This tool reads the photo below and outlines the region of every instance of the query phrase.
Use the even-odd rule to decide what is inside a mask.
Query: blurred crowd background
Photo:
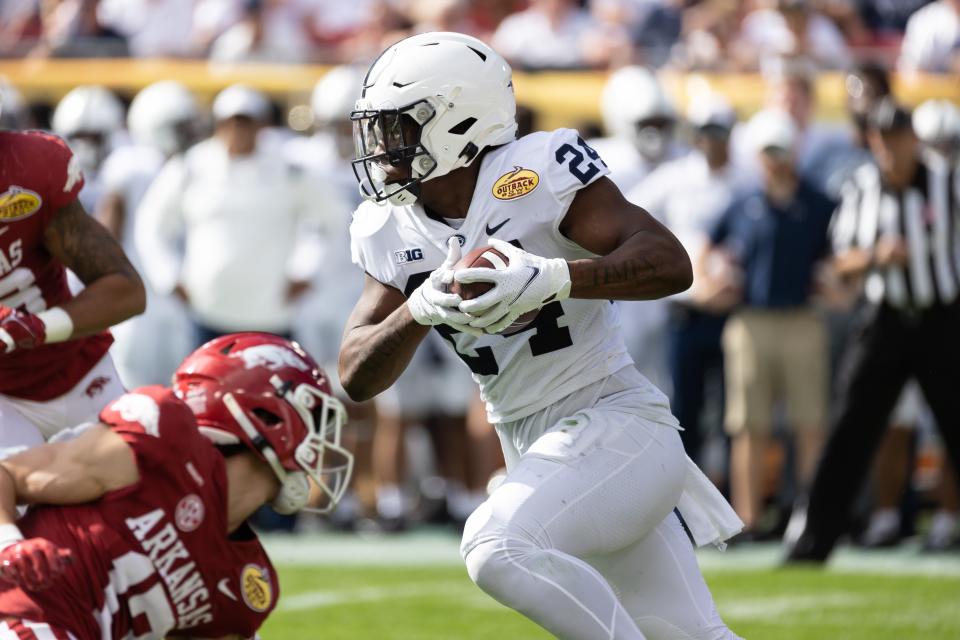
[[[516,68],[521,133],[548,126],[575,126],[601,153],[622,191],[674,230],[693,258],[698,280],[691,292],[665,301],[619,304],[629,347],[641,371],[670,394],[689,452],[729,496],[749,527],[743,541],[781,537],[795,503],[805,495],[838,399],[834,375],[861,303],[862,283],[831,268],[829,254],[841,245],[831,219],[862,166],[890,164],[890,155],[904,154],[927,166],[955,166],[960,152],[960,94],[960,0],[289,0],[0,0],[0,127],[49,129],[68,140],[86,173],[82,204],[120,238],[151,289],[147,314],[115,328],[114,358],[128,387],[164,382],[185,353],[215,335],[238,330],[263,330],[298,338],[335,379],[340,332],[362,284],[362,274],[350,263],[348,225],[359,196],[349,162],[354,152],[349,115],[367,65],[384,47],[411,33],[442,29],[471,33],[493,44]],[[425,522],[461,525],[503,471],[498,442],[467,372],[438,336],[431,335],[399,382],[373,402],[351,406],[350,438],[360,467],[353,492],[329,521],[262,514],[261,527],[297,531],[323,527],[394,532]],[[955,548],[960,499],[921,392],[909,386],[893,415],[867,488],[855,504],[857,544],[884,547],[921,532],[928,550]],[[750,216],[759,195],[785,210],[803,209],[795,228],[761,248],[746,248]],[[890,136],[909,129],[910,140],[897,147]],[[768,317],[789,307],[790,318]]]

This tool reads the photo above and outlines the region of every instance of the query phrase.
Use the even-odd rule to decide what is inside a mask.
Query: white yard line
[[[276,564],[291,564],[305,566],[437,567],[462,567],[458,538],[442,532],[430,530],[395,536],[368,536],[333,534],[318,534],[298,536],[265,536],[266,546]],[[916,546],[906,546],[899,549],[883,551],[867,551],[845,547],[838,550],[827,568],[829,572],[960,577],[960,553],[929,555],[919,553]],[[783,551],[777,543],[732,548],[722,553],[709,548],[697,553],[701,567],[707,572],[719,572],[769,569],[779,566]]]
[[[320,590],[300,593],[282,598],[278,604],[277,611],[293,611],[334,606],[338,605],[422,597],[453,597],[459,600],[466,594],[467,588],[476,589],[470,585],[465,585],[461,582],[433,582],[421,584],[402,584],[389,587],[367,587],[334,591]]]

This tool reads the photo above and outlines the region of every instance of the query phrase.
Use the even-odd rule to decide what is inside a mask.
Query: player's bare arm
[[[145,290],[142,281],[117,242],[108,230],[86,213],[78,201],[74,201],[59,210],[46,230],[45,247],[67,267],[75,272],[86,288],[72,300],[63,304],[62,308],[71,318],[73,329],[70,337],[75,338],[93,334],[143,312],[146,302]]]
[[[43,537],[25,537],[17,525],[17,504],[79,504],[95,500],[109,491],[126,487],[138,481],[139,474],[133,452],[121,437],[104,425],[99,424],[91,427],[72,440],[38,446],[0,462],[0,582],[37,590],[49,588],[65,570],[71,560],[71,551]]]
[[[365,274],[364,289],[346,324],[339,355],[339,373],[341,382],[348,395],[355,401],[368,400],[391,385],[408,365],[414,353],[431,327],[415,321],[402,293]]]
[[[571,284],[570,298],[645,300],[661,298],[686,290],[693,282],[691,263],[684,248],[674,235],[643,209],[627,201],[612,181],[604,177],[579,191],[560,226],[561,233],[570,240],[601,257],[569,262]]]
[[[0,462],[0,525],[14,523],[17,518],[16,504],[78,504],[95,500],[107,493],[133,484],[139,480],[139,474],[133,452],[123,438],[105,425],[99,424],[87,429],[73,439],[34,447]]]

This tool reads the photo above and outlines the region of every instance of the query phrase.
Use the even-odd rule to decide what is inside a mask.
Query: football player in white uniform
[[[367,399],[392,385],[433,325],[472,371],[503,446],[508,467],[507,479],[467,521],[461,550],[471,578],[493,598],[517,610],[562,639],[736,639],[722,621],[699,570],[688,534],[699,544],[721,544],[742,525],[723,498],[684,453],[676,422],[662,393],[635,370],[619,332],[614,299],[654,299],[688,288],[692,278],[689,260],[677,239],[643,210],[628,203],[609,179],[602,159],[573,131],[537,132],[517,140],[511,70],[503,58],[477,39],[456,33],[430,33],[413,36],[387,49],[370,68],[353,116],[358,154],[353,166],[367,201],[356,210],[351,228],[353,260],[365,270],[365,288],[347,324],[340,353],[340,381],[354,400]],[[490,243],[510,258],[506,268],[453,270],[462,253]],[[468,302],[446,290],[455,277],[460,282],[493,282],[491,291]],[[530,310],[539,310],[535,320],[521,331],[499,332]]]

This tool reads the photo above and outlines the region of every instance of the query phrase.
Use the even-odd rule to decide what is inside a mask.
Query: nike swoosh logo
[[[217,583],[217,588],[222,594],[235,601],[238,601],[238,599],[230,589],[228,585],[229,585],[229,578],[224,578]]]
[[[513,305],[522,295],[534,280],[540,274],[540,270],[538,267],[530,266],[528,267],[532,272],[528,280],[518,292],[514,299],[508,305]]]
[[[507,218],[497,225],[493,227],[489,226],[489,222],[486,226],[486,231],[487,235],[492,235],[505,225],[506,223],[510,221],[510,218]]]

